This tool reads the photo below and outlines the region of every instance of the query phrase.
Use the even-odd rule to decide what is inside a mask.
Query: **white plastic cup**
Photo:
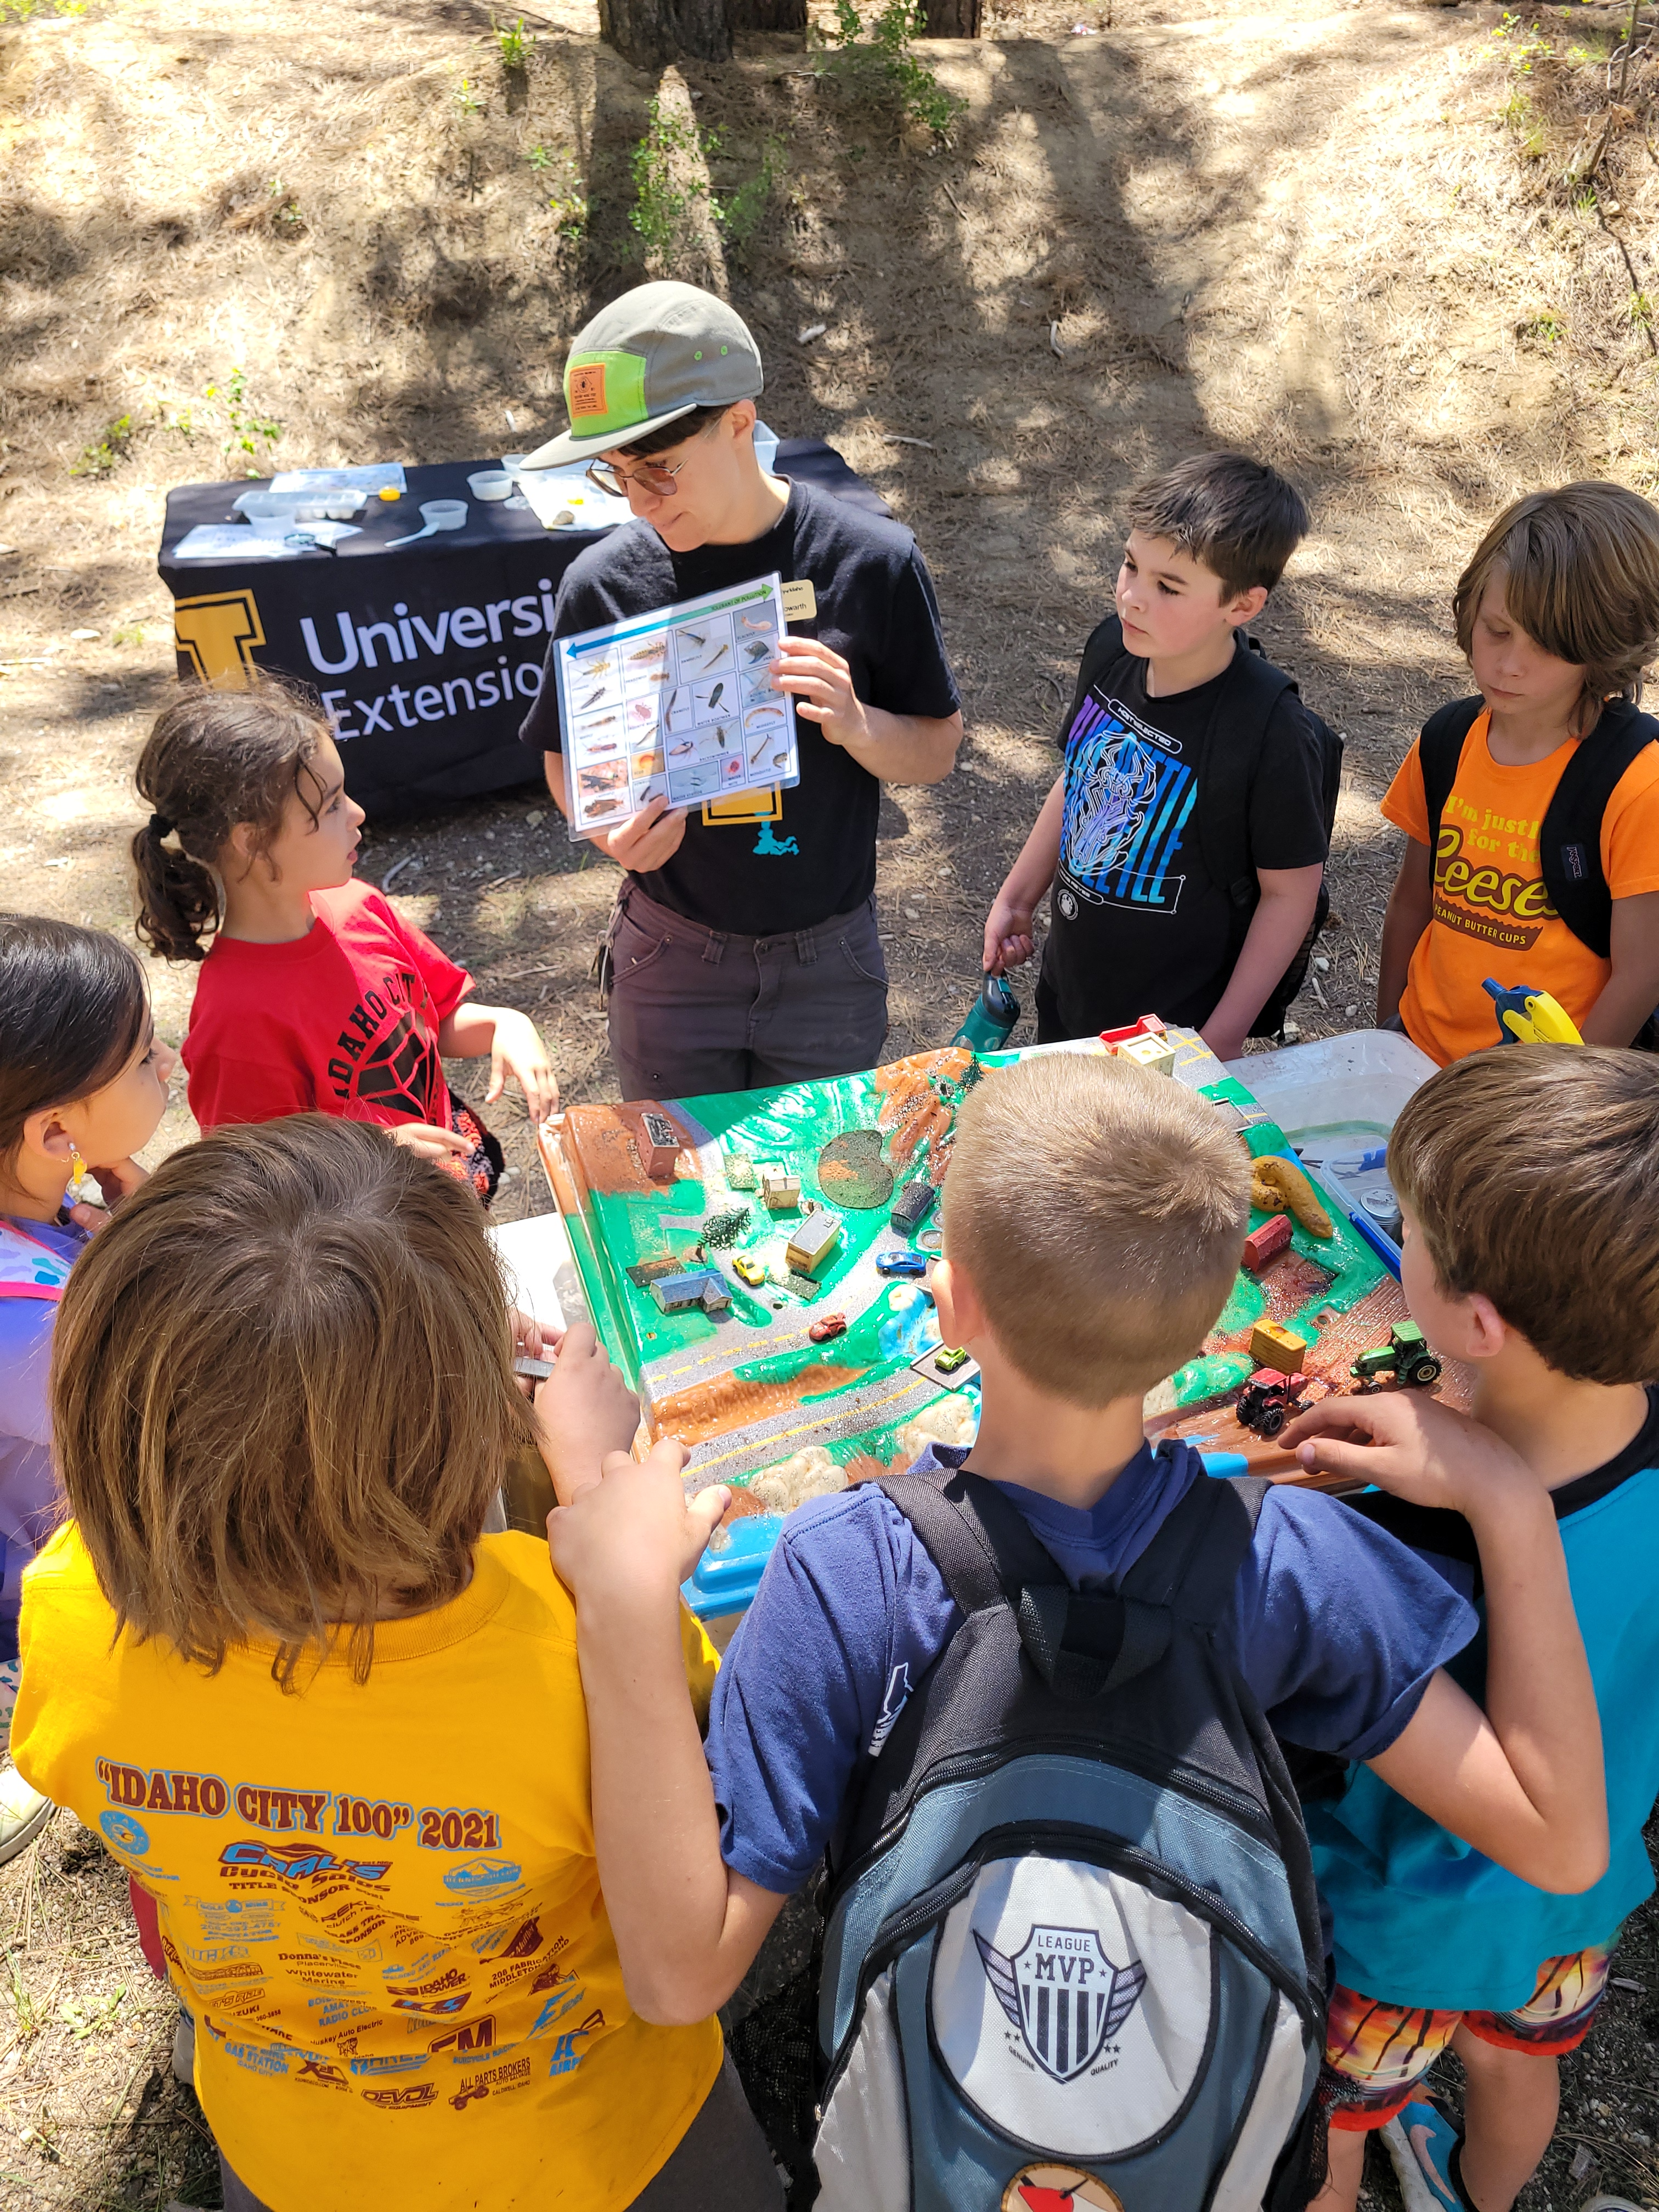
[[[493,502],[507,500],[514,488],[514,477],[508,472],[502,471],[475,473],[468,477],[469,487],[474,497],[481,501]]]
[[[460,529],[465,526],[467,514],[467,502],[463,501],[440,500],[422,503],[420,511],[428,527],[434,532]]]
[[[299,501],[294,496],[264,492],[246,495],[237,504],[255,534],[265,538],[284,538],[295,527]]]

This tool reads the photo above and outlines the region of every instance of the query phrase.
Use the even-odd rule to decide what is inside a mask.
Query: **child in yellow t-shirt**
[[[1455,631],[1480,693],[1442,709],[1425,725],[1382,801],[1382,812],[1408,837],[1382,936],[1377,1012],[1442,1064],[1502,1041],[1486,978],[1553,994],[1590,1043],[1630,1045],[1659,1006],[1659,726],[1633,704],[1642,672],[1659,653],[1659,510],[1619,485],[1585,481],[1512,502],[1485,535],[1454,593]]]
[[[776,2173],[723,2057],[718,2024],[657,2027],[631,2008],[598,1879],[574,1607],[538,1539],[480,1532],[512,1445],[538,1437],[561,1486],[627,1438],[636,1416],[626,1391],[570,1393],[595,1355],[591,1330],[573,1331],[532,1416],[514,1387],[508,1307],[471,1193],[370,1127],[304,1115],[216,1133],[166,1162],[79,1260],[58,1310],[52,1389],[53,1430],[73,1517],[26,1579],[14,1755],[26,1777],[90,1825],[155,1902],[173,1982],[197,2022],[197,2088],[222,2151],[227,2206],[305,2212],[398,2203],[431,2211],[778,2210]],[[714,1655],[683,1615],[687,1676],[706,1706]]]

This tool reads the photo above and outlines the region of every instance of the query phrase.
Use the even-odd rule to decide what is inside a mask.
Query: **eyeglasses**
[[[626,499],[630,483],[653,495],[665,498],[672,496],[677,489],[676,479],[686,464],[684,459],[665,466],[647,462],[636,471],[627,471],[600,459],[591,462],[585,471],[587,477],[599,489],[614,496]]]

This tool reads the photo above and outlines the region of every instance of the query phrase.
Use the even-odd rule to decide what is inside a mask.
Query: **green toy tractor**
[[[1428,1346],[1420,1328],[1410,1319],[1392,1328],[1388,1343],[1365,1351],[1351,1364],[1350,1374],[1358,1380],[1362,1390],[1374,1391],[1381,1388],[1382,1378],[1391,1374],[1401,1386],[1429,1388],[1440,1379],[1443,1364]]]

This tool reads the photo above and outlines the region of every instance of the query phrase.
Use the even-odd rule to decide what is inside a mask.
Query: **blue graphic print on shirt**
[[[1174,914],[1186,878],[1170,872],[1198,794],[1194,767],[1181,758],[1181,744],[1141,720],[1116,699],[1102,702],[1091,695],[1085,696],[1067,737],[1060,869],[1064,886],[1093,905],[1119,905]]]

